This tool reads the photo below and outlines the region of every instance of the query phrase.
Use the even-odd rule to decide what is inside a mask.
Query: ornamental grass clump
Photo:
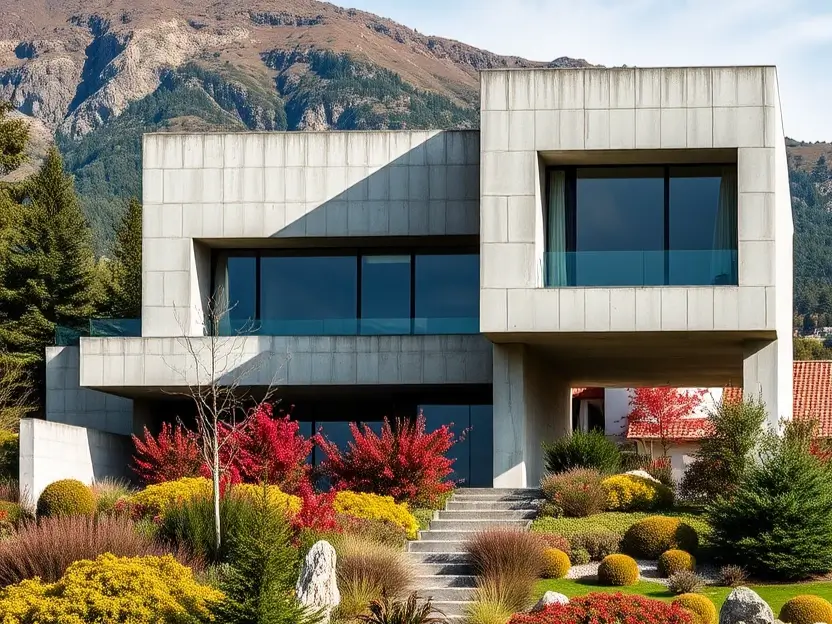
[[[536,583],[546,568],[545,544],[539,537],[532,533],[506,528],[496,528],[477,533],[466,545],[466,550],[470,556],[475,572],[480,578],[480,582],[489,587],[493,598],[515,612],[528,607]]]
[[[0,542],[0,586],[38,577],[45,582],[56,582],[73,562],[84,559],[94,559],[105,552],[121,556],[163,555],[173,551],[180,562],[199,571],[205,567],[202,559],[175,547],[167,547],[149,537],[140,534],[134,522],[128,518],[107,516],[95,518],[79,516],[60,516],[52,518],[43,518],[36,522],[27,522],[20,527],[14,539]]]
[[[621,454],[617,445],[606,437],[602,432],[596,431],[584,432],[576,431],[571,434],[560,438],[553,442],[543,443],[546,471],[555,474],[580,468],[596,470],[603,474],[613,474],[619,470],[621,462]]]
[[[94,560],[80,560],[72,564],[58,581],[50,584],[37,579],[6,587],[0,591],[0,609],[4,624],[27,624],[37,622],[59,622],[67,624],[84,624],[94,622],[127,622],[139,624],[173,623],[182,624],[200,624],[209,620],[212,608],[223,599],[222,593],[210,587],[196,583],[191,570],[177,562],[172,556],[120,557],[109,553],[101,555]]]
[[[576,468],[563,472],[546,475],[541,481],[541,487],[546,498],[557,505],[565,517],[585,517],[602,512],[606,508],[608,500],[608,492],[602,484],[602,477],[599,471],[595,469]]]

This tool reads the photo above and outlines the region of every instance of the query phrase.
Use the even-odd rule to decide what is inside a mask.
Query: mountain
[[[283,129],[465,128],[477,126],[478,70],[499,67],[580,66],[587,62],[565,58],[546,63],[493,54],[453,40],[428,36],[382,17],[313,0],[232,0],[225,2],[154,0],[4,0],[0,13],[0,97],[10,99],[20,111],[38,120],[54,134],[83,199],[100,251],[106,251],[124,197],[140,193],[140,134],[152,130],[201,130],[218,128],[262,130]]]
[[[143,132],[158,130],[292,130],[418,128],[465,128],[478,126],[478,73],[481,69],[505,67],[588,66],[587,61],[562,57],[547,63],[494,54],[457,41],[423,34],[381,16],[312,0],[5,0],[0,7],[0,98],[10,99],[32,124],[31,163],[16,176],[21,177],[36,167],[51,139],[57,142],[76,181],[101,254],[107,252],[126,197],[141,195],[140,137]],[[797,322],[832,326],[832,144],[787,140],[795,220],[795,294]]]

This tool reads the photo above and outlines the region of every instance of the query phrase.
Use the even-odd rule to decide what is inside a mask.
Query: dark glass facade
[[[546,241],[546,281],[548,286],[660,286],[737,285],[737,186],[735,165],[575,167],[549,171]]]
[[[229,313],[220,325],[220,334],[257,333],[264,335],[385,335],[477,333],[479,329],[479,262],[477,253],[452,254],[432,251],[387,253],[380,251],[360,251],[308,254],[242,250],[232,251],[216,250],[214,257],[213,290],[215,297],[227,299]]]

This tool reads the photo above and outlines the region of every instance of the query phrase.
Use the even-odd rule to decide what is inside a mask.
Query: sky
[[[455,39],[496,53],[546,61],[563,56],[586,59],[589,63],[612,66],[756,65],[777,65],[786,136],[805,141],[832,141],[832,33],[832,0],[350,0],[344,4],[393,19],[422,33]]]

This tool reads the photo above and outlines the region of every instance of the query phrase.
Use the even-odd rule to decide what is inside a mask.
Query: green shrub
[[[417,508],[412,512],[418,524],[419,530],[424,531],[430,529],[430,524],[433,519],[434,513],[433,509]]]
[[[666,508],[672,506],[673,500],[673,491],[665,485],[637,475],[622,474],[609,477],[601,483],[607,491],[607,509],[614,511],[649,511]]]
[[[716,557],[723,563],[742,565],[754,576],[788,580],[805,578],[832,571],[832,482],[829,471],[803,447],[794,445],[787,440],[772,440],[763,453],[760,464],[752,468],[733,497],[720,496],[706,509],[712,528],[710,540]]]
[[[37,516],[42,517],[48,517],[78,515],[94,515],[96,508],[95,498],[90,488],[80,481],[72,479],[66,479],[53,482],[44,489],[37,502]]]
[[[669,577],[677,572],[684,571],[694,572],[696,567],[696,559],[689,553],[683,550],[671,549],[661,554],[658,560],[658,571],[665,578]]]
[[[5,480],[14,480],[18,479],[19,467],[19,435],[13,432],[4,430],[0,430],[0,479]]]
[[[609,555],[620,552],[621,538],[616,532],[603,529],[598,530],[592,530],[574,535],[570,540],[570,545],[574,549],[587,551],[592,561],[600,561]]]
[[[689,525],[674,517],[658,516],[652,516],[638,522],[631,526],[625,534],[622,543],[622,551],[635,557],[655,560],[665,551],[673,549],[680,549],[689,552],[696,552],[698,548],[698,536],[696,531]]]
[[[540,505],[538,509],[538,515],[544,517],[560,518],[564,515],[563,508],[557,503],[553,501],[547,500]]]
[[[812,595],[801,595],[791,599],[784,604],[779,614],[779,619],[786,624],[814,624],[818,622],[832,623],[832,604],[828,601],[820,597]]]
[[[603,511],[607,503],[607,492],[602,483],[601,473],[594,469],[575,468],[561,473],[546,475],[540,483],[546,499],[555,503],[567,517],[586,517]]]
[[[21,505],[12,502],[0,501],[0,521],[5,521],[15,525],[19,524],[22,520],[30,518],[30,513],[25,510]]]
[[[584,565],[590,563],[592,559],[588,551],[582,548],[573,549],[571,553],[570,558],[572,565]]]
[[[96,500],[96,509],[98,514],[105,515],[115,513],[116,505],[120,499],[130,496],[133,492],[128,483],[122,480],[109,478],[105,478],[98,481],[91,486],[92,493]]]
[[[703,439],[694,455],[695,461],[687,467],[680,486],[680,492],[683,497],[690,500],[706,502],[718,496],[731,496],[754,462],[754,452],[762,440],[767,414],[765,406],[760,400],[751,399],[737,402],[721,401],[709,411],[708,418],[712,431],[711,435]]]
[[[571,546],[568,539],[560,535],[552,533],[538,533],[538,535],[547,548],[554,548],[562,551],[569,555],[571,554]]]
[[[620,452],[616,444],[606,438],[602,432],[597,431],[585,432],[575,431],[570,435],[543,445],[546,469],[551,473],[559,473],[578,468],[593,469],[605,474],[613,474],[619,469],[621,460]]]
[[[717,624],[718,616],[715,606],[710,599],[700,594],[690,593],[685,593],[674,599],[673,602],[678,604],[692,613],[698,618],[695,624]]]
[[[634,585],[638,582],[639,576],[639,570],[636,561],[627,555],[615,554],[606,557],[600,564],[598,568],[598,581],[601,585],[612,586],[629,586]]]
[[[545,565],[543,573],[543,578],[554,579],[559,579],[565,577],[571,566],[570,559],[566,553],[556,548],[546,548],[544,551]]]

